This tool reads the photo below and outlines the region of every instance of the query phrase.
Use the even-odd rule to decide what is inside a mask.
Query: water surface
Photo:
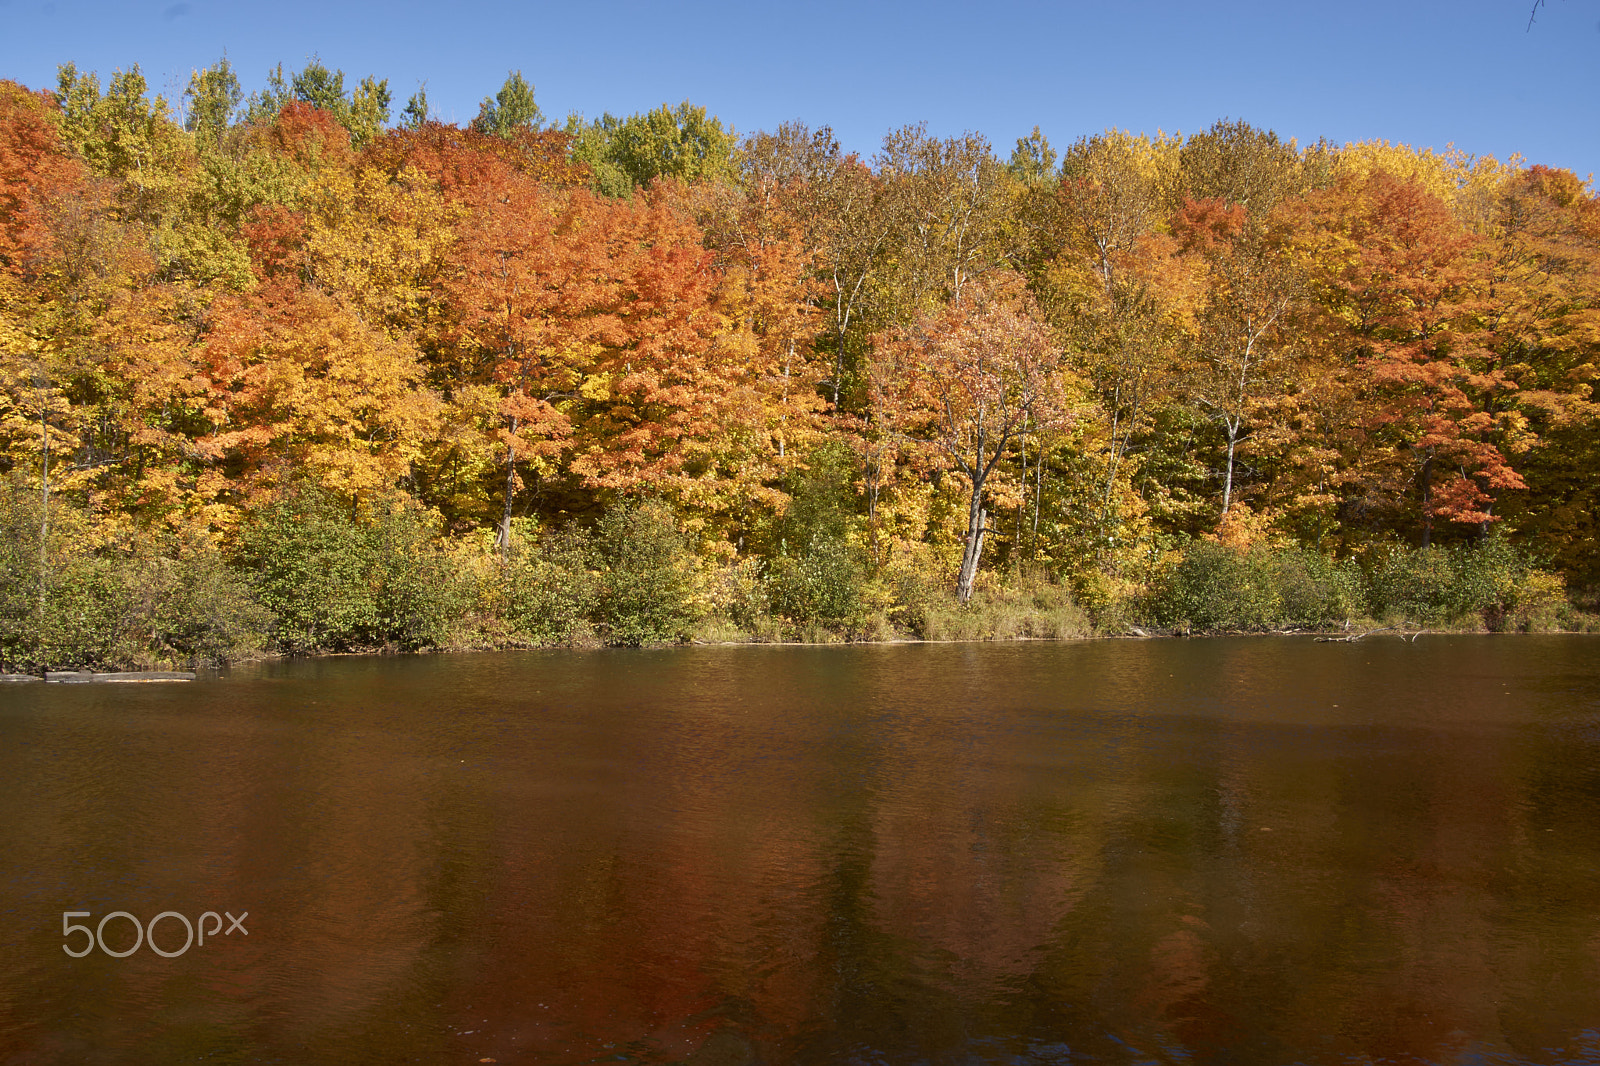
[[[0,687],[0,1063],[690,1062],[695,1063],[1600,1063],[1600,642],[1590,637],[1428,637],[1335,644],[1280,638],[1066,644],[688,648],[303,661],[260,666],[188,685]],[[63,911],[119,911],[147,920],[164,911],[249,913],[245,928],[174,956],[64,953]],[[134,944],[132,925],[116,918],[102,932],[111,951]],[[184,931],[168,918],[157,943],[175,951]]]

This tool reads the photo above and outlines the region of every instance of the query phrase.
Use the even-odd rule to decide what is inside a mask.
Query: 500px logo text
[[[89,955],[97,945],[104,954],[119,958],[131,955],[146,943],[157,954],[167,958],[183,955],[196,942],[196,926],[198,926],[198,945],[203,946],[208,935],[215,938],[219,931],[226,937],[236,931],[249,936],[243,922],[250,912],[243,912],[236,918],[229,912],[223,912],[230,924],[223,932],[222,916],[213,911],[204,912],[196,923],[191,923],[188,917],[176,911],[166,911],[157,915],[144,926],[131,912],[114,911],[104,915],[92,930],[88,925],[72,923],[72,918],[91,918],[93,913],[85,911],[63,912],[63,938],[69,938],[76,933],[83,933],[86,940],[81,950],[75,950],[69,942],[62,945],[66,955],[79,958]],[[132,946],[120,951],[107,946],[104,935],[107,923],[119,917],[132,924],[136,935]],[[165,950],[156,943],[155,934],[156,926],[164,920],[182,924],[187,938],[177,950]],[[207,918],[214,922],[211,929],[206,928]]]

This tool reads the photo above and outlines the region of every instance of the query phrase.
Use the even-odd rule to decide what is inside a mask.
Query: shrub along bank
[[[78,510],[37,498],[14,489],[0,493],[0,666],[7,670],[176,667],[266,654],[598,644],[647,645],[699,640],[776,641],[1059,639],[1125,632],[1130,624],[1183,632],[1249,632],[1336,628],[1357,623],[1503,631],[1595,628],[1594,619],[1571,606],[1560,581],[1498,538],[1470,547],[1378,550],[1338,561],[1299,547],[1264,544],[1243,548],[1202,540],[1167,553],[1142,580],[1080,603],[1069,588],[1107,585],[1043,568],[984,575],[971,602],[958,606],[949,580],[923,557],[876,564],[845,527],[820,523],[794,529],[804,547],[784,538],[770,557],[727,558],[705,550],[667,507],[651,502],[617,504],[589,526],[519,527],[507,553],[487,542],[444,539],[430,514],[400,493],[359,508],[312,487],[289,492],[256,513],[229,548],[167,534],[95,529]]]
[[[1158,576],[1143,599],[1140,613],[1154,624],[1182,631],[1273,631],[1288,628],[1327,628],[1353,622],[1496,631],[1542,631],[1591,628],[1593,620],[1572,608],[1559,578],[1536,567],[1527,557],[1499,539],[1493,537],[1480,545],[1408,549],[1390,544],[1362,559],[1334,560],[1299,547],[1262,545],[1241,549],[1210,541],[1194,542]]]

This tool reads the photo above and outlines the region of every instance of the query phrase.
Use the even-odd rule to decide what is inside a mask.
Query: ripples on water
[[[750,647],[325,660],[267,665],[186,686],[20,686],[0,690],[0,1062],[1007,1063],[1142,1062],[1333,1063],[1600,1062],[1600,642],[1579,637],[1430,637],[1341,645],[1290,639],[805,648]],[[177,958],[64,955],[61,912],[249,911],[248,936],[217,937]]]

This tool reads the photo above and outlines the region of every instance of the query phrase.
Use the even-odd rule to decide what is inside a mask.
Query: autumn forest
[[[226,60],[195,73],[178,100],[153,96],[137,66],[102,79],[67,64],[51,90],[0,81],[0,669],[182,664],[256,653],[724,640],[1058,637],[1131,631],[1277,631],[1367,625],[1509,629],[1595,628],[1600,523],[1600,203],[1588,182],[1563,169],[1374,142],[1301,145],[1234,119],[1188,135],[1108,132],[1054,145],[1038,130],[1004,154],[977,133],[942,139],[915,125],[890,132],[870,158],[843,151],[827,127],[737,133],[689,102],[632,115],[547,121],[523,75],[513,71],[465,129],[433,120],[423,91],[398,108],[386,82],[309,63],[247,96]]]

